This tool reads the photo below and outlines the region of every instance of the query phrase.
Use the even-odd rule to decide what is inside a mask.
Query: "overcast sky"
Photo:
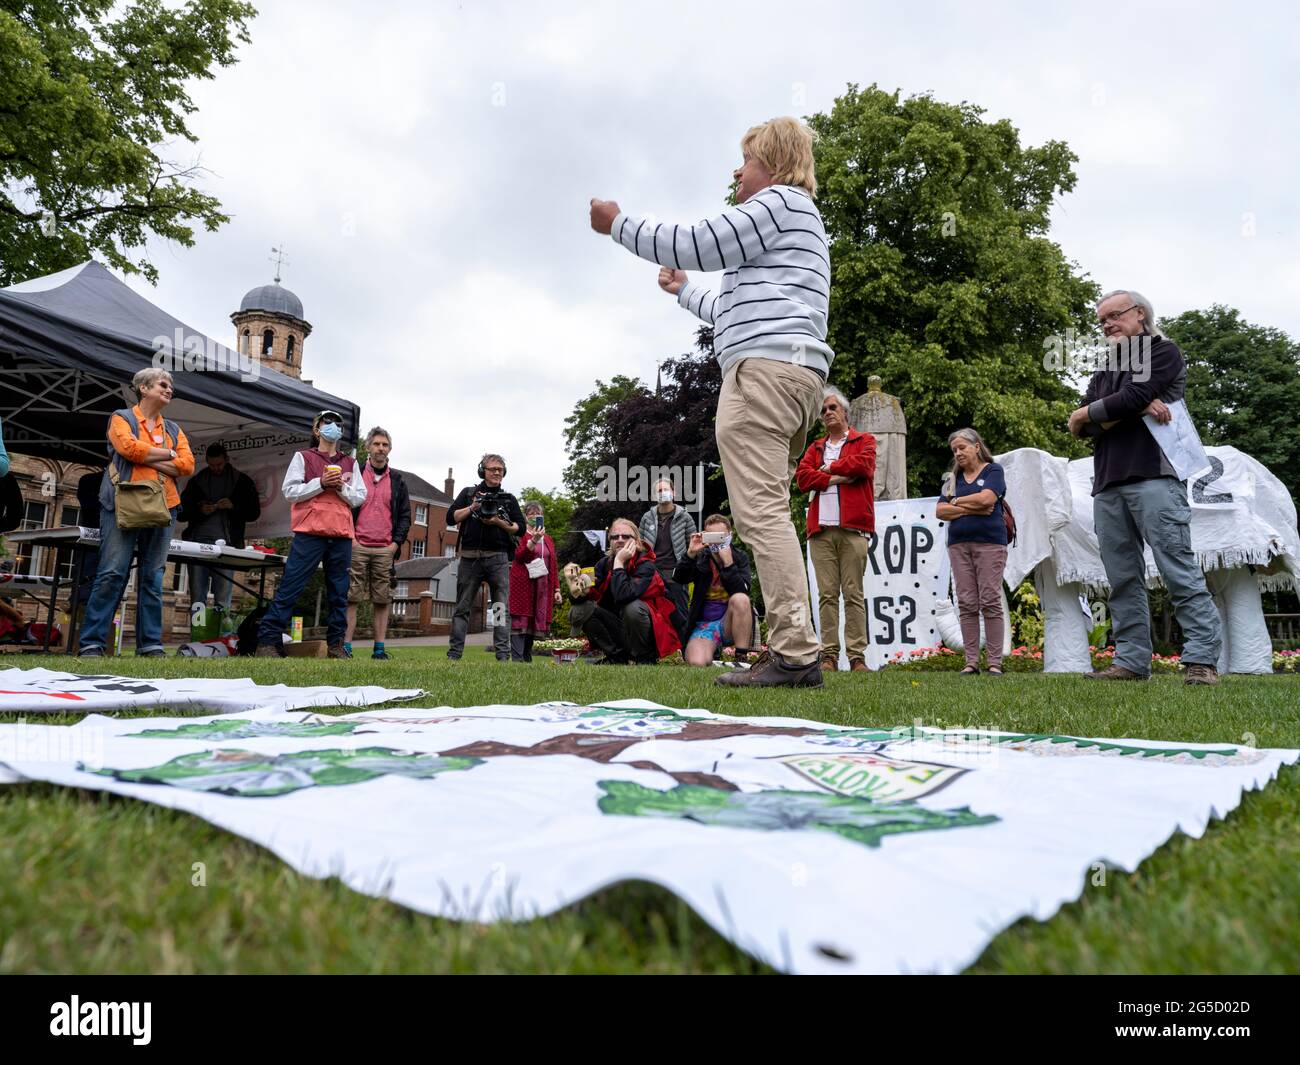
[[[393,461],[440,486],[450,466],[463,487],[483,450],[501,451],[509,463],[508,487],[560,485],[563,419],[597,379],[623,372],[653,383],[657,360],[692,347],[695,320],[656,288],[656,268],[590,232],[586,205],[593,194],[665,220],[693,222],[720,209],[746,128],[771,116],[827,111],[848,82],[975,103],[1018,127],[1024,144],[1063,139],[1079,155],[1077,187],[1055,209],[1052,237],[1099,285],[1141,288],[1162,315],[1224,301],[1255,321],[1300,335],[1300,231],[1296,202],[1300,21],[1291,5],[1097,5],[878,3],[527,4],[261,1],[239,64],[195,87],[197,147],[181,146],[175,159],[209,168],[201,187],[219,197],[233,221],[190,249],[154,244],[160,285],[131,284],[178,317],[228,343],[234,338],[229,316],[246,290],[271,280],[270,247],[284,241],[289,259],[282,282],[301,298],[313,331],[305,346],[304,374],[320,387],[359,403],[365,427],[380,422],[395,435]]]

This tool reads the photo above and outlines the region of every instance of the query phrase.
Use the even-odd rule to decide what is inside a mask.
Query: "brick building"
[[[236,329],[236,343],[241,351],[257,351],[265,366],[301,380],[304,343],[313,328],[305,319],[301,299],[280,285],[278,275],[274,283],[249,290],[231,317]],[[81,476],[97,472],[92,466],[21,455],[21,442],[13,439],[10,443],[11,468],[18,481],[25,505],[21,530],[95,523],[83,518],[76,494]],[[442,491],[411,471],[401,471],[411,497],[412,521],[410,532],[398,556],[400,560],[453,560],[457,531],[446,529],[445,513],[454,496],[454,482],[450,468]],[[164,577],[163,639],[168,645],[187,641],[189,637],[189,582],[187,565],[168,563]],[[53,576],[55,561],[53,549],[14,544],[6,548],[16,574]],[[10,592],[15,605],[28,620],[44,620],[44,613],[37,615],[38,602],[29,596]],[[134,633],[135,572],[127,588],[125,630],[128,637]],[[73,566],[65,562],[61,577],[71,579]],[[234,604],[238,610],[245,594],[236,588]],[[202,468],[204,457],[196,453],[197,468]],[[429,582],[425,580],[419,591],[424,591]],[[61,596],[60,610],[67,608]]]

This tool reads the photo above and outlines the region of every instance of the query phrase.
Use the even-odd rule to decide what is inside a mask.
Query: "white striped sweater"
[[[723,373],[739,358],[760,357],[806,365],[827,377],[834,353],[825,342],[829,299],[830,262],[828,240],[819,214],[806,189],[774,184],[712,219],[693,226],[657,223],[622,212],[613,220],[611,237],[630,252],[660,265],[684,270],[723,271],[721,290],[717,294],[689,280],[678,295],[678,303],[714,327],[714,349]]]

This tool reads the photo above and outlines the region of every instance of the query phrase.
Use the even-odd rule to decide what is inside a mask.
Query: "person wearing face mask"
[[[447,528],[458,528],[457,549],[459,560],[457,575],[457,601],[454,609],[447,657],[451,662],[462,658],[469,622],[469,615],[482,584],[487,581],[490,592],[489,622],[492,628],[495,656],[500,663],[511,660],[509,604],[511,562],[516,550],[515,540],[525,531],[525,520],[516,498],[501,487],[507,467],[501,455],[490,453],[483,455],[478,468],[480,483],[463,489],[449,507],[446,516]]]
[[[688,612],[687,589],[673,578],[678,564],[686,558],[691,537],[697,533],[695,521],[687,510],[676,503],[676,493],[672,482],[665,478],[655,484],[657,505],[644,513],[640,521],[638,531],[642,542],[653,546],[656,568],[664,581],[666,593],[674,604],[679,618],[685,618]],[[689,637],[684,629],[679,635],[683,641]]]
[[[851,671],[869,671],[865,661],[868,637],[864,593],[864,575],[868,557],[869,537],[874,531],[874,480],[876,461],[876,440],[871,434],[859,432],[847,424],[849,402],[837,388],[826,387],[820,412],[827,434],[810,445],[801,460],[795,476],[799,490],[812,493],[807,520],[808,550],[817,580],[821,634],[821,670],[830,672],[838,670],[840,602],[843,598],[845,642]]]
[[[345,646],[350,564],[354,530],[353,509],[361,506],[368,495],[361,468],[351,456],[338,453],[344,419],[335,411],[320,411],[312,425],[313,447],[295,453],[282,484],[282,495],[291,505],[291,522],[294,536],[283,574],[274,599],[259,627],[257,657],[283,656],[282,639],[294,605],[318,565],[323,562],[328,603],[327,642],[329,658],[351,658]]]

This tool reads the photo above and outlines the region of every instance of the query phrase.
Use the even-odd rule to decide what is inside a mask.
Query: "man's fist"
[[[616,201],[604,201],[592,197],[590,204],[590,220],[592,229],[599,234],[609,235],[615,218],[621,211]]]
[[[684,270],[661,267],[658,277],[659,288],[675,296],[681,291],[687,281],[687,275]]]

